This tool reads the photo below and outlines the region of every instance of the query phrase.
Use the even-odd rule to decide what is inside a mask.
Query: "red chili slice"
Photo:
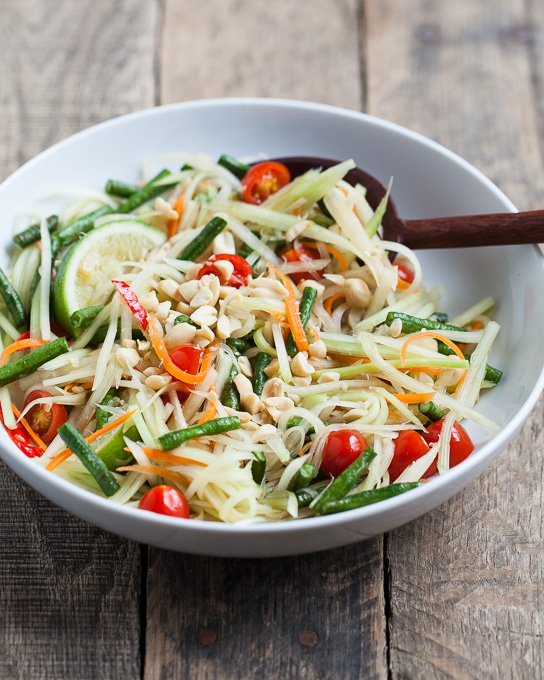
[[[112,280],[111,282],[117,289],[130,309],[143,330],[146,330],[148,325],[148,316],[146,311],[140,303],[136,294],[129,285],[122,281]]]

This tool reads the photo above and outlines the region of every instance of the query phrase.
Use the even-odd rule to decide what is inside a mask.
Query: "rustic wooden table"
[[[128,542],[78,520],[43,499],[2,465],[0,481],[0,678],[141,678],[312,678],[542,678],[544,650],[542,509],[544,492],[541,450],[542,402],[515,441],[483,475],[452,500],[418,520],[381,538],[325,553],[279,560],[220,560],[176,554]],[[0,114],[2,122],[1,177],[55,141],[107,118],[156,104],[200,98],[245,95],[287,97],[329,103],[375,114],[421,132],[455,150],[490,176],[522,209],[543,208],[544,58],[544,4],[534,0],[464,0],[431,3],[425,0],[116,0],[1,0],[0,9]]]

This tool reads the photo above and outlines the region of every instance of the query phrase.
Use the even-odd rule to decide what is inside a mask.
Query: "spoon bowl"
[[[427,249],[462,248],[486,246],[531,244],[544,242],[544,211],[471,215],[436,218],[404,220],[399,214],[392,198],[389,196],[386,210],[382,220],[382,235],[384,240],[397,242],[413,249]],[[360,184],[367,188],[366,199],[374,211],[386,193],[384,185],[372,175],[357,167],[347,173],[344,180],[353,185]],[[294,178],[312,169],[328,168],[339,163],[335,160],[310,156],[274,158],[287,167]]]

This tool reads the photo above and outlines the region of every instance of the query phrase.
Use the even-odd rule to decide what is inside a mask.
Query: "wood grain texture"
[[[145,680],[187,677],[196,680],[222,678],[275,680],[279,678],[296,678],[301,680],[368,679],[387,677],[385,662],[385,633],[383,612],[382,556],[380,538],[362,544],[318,554],[270,560],[236,560],[200,558],[153,550],[149,565],[148,590],[148,618]]]
[[[425,134],[467,158],[499,185],[522,210],[541,207],[542,144],[532,83],[538,77],[542,80],[542,43],[541,32],[543,7],[537,2],[528,4],[522,0],[502,0],[475,3],[470,0],[443,3],[426,0],[404,3],[397,0],[385,0],[379,3],[365,2],[367,29],[364,49],[367,67],[367,111]]]
[[[223,560],[179,555],[151,548],[149,555],[145,680],[176,677],[245,679],[308,678],[336,679],[383,678],[387,677],[383,588],[383,540],[378,538],[363,544],[319,554],[278,560]],[[245,95],[275,96],[308,99],[359,109],[362,94],[357,35],[358,9],[356,1],[317,0],[311,3],[274,2],[243,3],[238,0],[178,3],[166,0],[161,78],[161,99],[166,102],[203,97]]]
[[[12,680],[39,678],[101,678],[130,680],[140,677],[140,546],[110,535],[74,518],[35,493],[1,463],[0,467],[0,677]],[[125,0],[113,4],[107,0],[47,0],[3,0],[0,9],[0,115],[2,122],[0,169],[1,178],[51,143],[103,119],[154,104],[154,37],[158,16],[157,3],[144,0]]]
[[[542,400],[517,438],[489,470],[454,499],[411,524],[388,535],[390,659],[392,678],[497,678],[542,677],[543,636],[542,591],[544,559],[542,528],[543,503],[541,450],[543,415]],[[454,149],[489,175],[524,209],[542,207],[541,188],[544,178],[536,101],[542,106],[542,66],[537,57],[542,54],[543,9],[541,4],[507,1],[475,3],[464,0],[454,3],[434,3],[423,0],[410,3],[389,1],[366,4],[367,36],[366,50],[369,112],[418,130]]]
[[[309,2],[296,2],[285,0],[246,2],[242,0],[184,0],[166,0],[161,68],[161,103],[213,97],[256,96],[303,99],[360,109],[362,100],[358,40],[359,0],[313,0]]]
[[[0,534],[2,545],[0,556],[0,677],[26,680],[34,678],[103,678],[135,679],[140,677],[139,639],[140,633],[140,549],[138,545],[115,537],[74,518],[49,502],[20,481],[2,463],[0,487]]]
[[[111,117],[153,105],[155,101],[155,44],[160,0],[122,0],[112,3],[107,0],[3,0],[0,6],[0,39],[2,46],[0,53],[0,115],[2,119],[1,158],[3,176],[46,147],[79,130]]]

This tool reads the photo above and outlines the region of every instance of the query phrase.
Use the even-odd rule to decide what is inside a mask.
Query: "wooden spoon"
[[[399,242],[413,249],[450,248],[485,246],[531,244],[544,242],[544,211],[512,213],[485,214],[410,220],[401,219],[390,196],[382,222],[384,240]],[[375,209],[386,192],[386,188],[374,177],[357,167],[348,172],[344,179],[352,185],[359,183],[367,188],[366,197],[371,207]],[[314,157],[286,157],[273,159],[287,166],[294,178],[311,169],[332,167],[339,161]]]

